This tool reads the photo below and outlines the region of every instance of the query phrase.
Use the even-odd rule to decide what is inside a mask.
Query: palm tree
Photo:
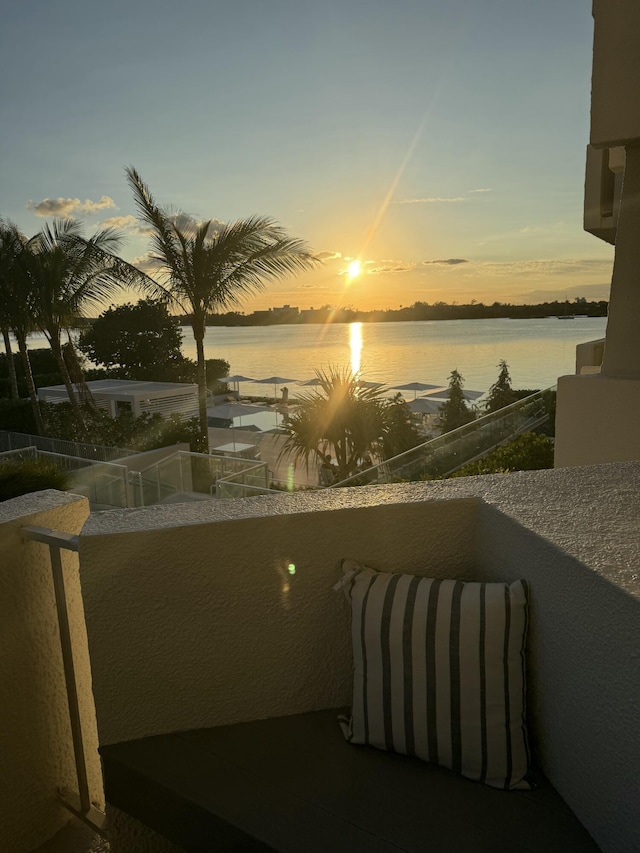
[[[311,269],[318,262],[303,241],[290,238],[282,227],[268,217],[254,216],[227,224],[212,220],[198,223],[183,214],[173,214],[157,205],[147,186],[134,168],[128,168],[126,172],[142,222],[150,228],[152,233],[151,261],[156,267],[163,284],[158,286],[158,295],[164,295],[172,306],[189,315],[196,345],[200,427],[203,446],[208,448],[208,429],[206,407],[206,369],[204,343],[207,315],[236,303],[243,297],[261,291],[269,281],[291,274]]]
[[[345,479],[356,471],[359,460],[370,454],[381,453],[386,422],[386,409],[391,403],[383,397],[384,390],[365,386],[349,369],[332,367],[327,372],[315,371],[320,384],[316,390],[300,397],[295,411],[285,417],[283,425],[287,435],[281,454],[293,453],[295,465],[301,460],[308,470],[310,461],[320,462],[330,449],[336,460],[338,481]]]
[[[19,399],[16,371],[10,339],[12,310],[14,303],[11,293],[15,268],[26,239],[13,224],[0,220],[0,329],[2,333],[6,353],[12,399]]]
[[[72,406],[81,420],[80,400],[77,391],[78,383],[73,383],[63,356],[62,336],[66,331],[72,364],[77,360],[69,331],[86,310],[100,306],[120,289],[135,286],[147,288],[156,285],[139,270],[121,259],[114,253],[121,243],[122,235],[113,228],[102,229],[88,239],[81,237],[81,223],[72,219],[64,219],[48,224],[27,243],[26,264],[27,272],[35,298],[35,323],[47,338],[63,380]]]
[[[19,396],[9,333],[13,333],[22,359],[26,382],[37,431],[42,434],[43,424],[27,347],[27,336],[37,329],[34,318],[35,300],[27,270],[28,246],[27,238],[11,222],[0,222],[0,326],[2,330],[10,373],[13,397],[17,399]]]

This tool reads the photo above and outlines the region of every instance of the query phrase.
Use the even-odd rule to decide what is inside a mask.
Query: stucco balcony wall
[[[533,588],[529,644],[531,729],[539,763],[604,851],[640,849],[637,731],[640,727],[640,687],[637,675],[640,628],[639,577],[640,464],[629,464],[513,474],[436,483],[338,490],[323,493],[101,513],[89,518],[80,540],[81,577],[91,655],[100,743],[107,744],[161,733],[319,709],[349,703],[351,672],[347,605],[333,589],[342,557],[353,557],[377,568],[464,579],[509,580],[526,576]]]
[[[85,498],[53,491],[44,491],[0,503],[0,849],[9,853],[32,850],[49,838],[70,819],[57,797],[58,787],[76,788],[75,768],[48,547],[40,543],[23,541],[21,530],[24,525],[38,525],[78,534],[89,513],[88,502]],[[62,558],[88,762],[88,774],[91,796],[98,805],[103,803],[101,768],[97,754],[97,735],[83,611],[80,590],[77,554],[63,551]]]
[[[554,463],[556,467],[593,465],[628,460],[640,460],[640,379],[613,377],[602,374],[590,374],[562,376],[558,380],[555,449]]]

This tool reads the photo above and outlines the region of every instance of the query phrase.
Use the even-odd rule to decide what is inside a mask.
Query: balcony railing
[[[70,483],[70,491],[83,495],[88,498],[92,509],[103,509],[129,507],[128,471],[125,465],[108,462],[99,462],[59,453],[44,451],[32,446],[22,448],[0,453],[0,459],[20,461],[30,459],[45,461],[53,464],[68,475]]]
[[[70,441],[53,437],[19,433],[4,430],[0,430],[0,452],[30,447],[35,447],[42,451],[60,454],[101,462],[114,462],[136,453],[134,450]]]
[[[179,451],[135,474],[134,478],[136,485],[134,491],[136,505],[143,506],[180,500],[194,500],[212,498],[226,498],[245,497],[269,491],[269,471],[266,463],[242,458]]]
[[[525,432],[531,431],[544,424],[550,418],[550,400],[556,386],[536,393],[429,441],[393,458],[380,463],[328,487],[330,488],[434,479],[447,476],[463,465],[482,457],[495,448]]]

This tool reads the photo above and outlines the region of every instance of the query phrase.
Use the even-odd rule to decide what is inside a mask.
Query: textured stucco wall
[[[555,449],[555,467],[581,466],[640,459],[640,380],[616,378],[599,375],[563,376],[558,379]]]
[[[464,578],[509,579],[525,576],[531,581],[533,598],[530,640],[532,730],[545,771],[605,851],[640,849],[636,816],[640,793],[638,756],[640,625],[640,462],[461,479],[443,482],[329,491],[320,493],[103,513],[90,517],[81,535],[81,571],[101,742],[108,743],[160,732],[326,707],[349,702],[350,666],[347,614],[343,599],[331,590],[340,556],[350,556],[377,567]],[[289,561],[297,564],[294,577],[285,572]]]
[[[530,629],[528,642],[529,720],[534,756],[604,851],[640,850],[640,602],[566,551],[490,507],[484,507],[479,559],[483,572],[495,579],[526,577],[531,585]],[[558,540],[573,538],[569,527],[578,523],[593,527],[584,549],[593,545],[595,535],[604,538],[598,554],[608,560],[615,578],[617,558],[628,559],[624,544],[618,554],[620,532],[615,521],[602,523],[605,512],[598,512],[590,502],[577,502],[569,515],[546,519],[546,533]],[[638,569],[638,531],[624,531],[635,542],[632,566]],[[610,509],[606,494],[602,494],[603,506]]]
[[[50,837],[69,820],[69,813],[59,805],[57,787],[76,788],[74,764],[48,547],[44,544],[23,541],[19,530],[26,525],[38,525],[78,534],[89,512],[86,499],[53,491],[44,491],[0,503],[0,847],[4,853],[17,853],[33,849]],[[77,555],[64,551],[63,564],[87,749],[89,777],[93,799],[100,804],[103,795],[85,630],[80,592]]]
[[[357,507],[338,511],[288,513],[287,497],[207,504],[205,513],[194,504],[152,508],[119,515],[127,532],[115,532],[118,525],[113,513],[92,517],[81,540],[81,571],[101,744],[169,731],[207,726],[349,704],[351,668],[346,602],[332,587],[340,575],[338,564],[342,557],[355,556],[375,566],[465,576],[471,572],[478,501],[464,501]],[[269,511],[273,499],[285,511],[239,519],[223,517],[239,511],[229,504],[250,503]],[[114,532],[105,536],[96,531],[113,526]],[[287,569],[292,562],[297,570],[292,576]],[[216,508],[222,517],[210,520]]]

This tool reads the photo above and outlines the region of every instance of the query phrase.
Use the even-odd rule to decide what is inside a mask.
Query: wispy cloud
[[[426,260],[422,262],[425,265],[448,265],[450,266],[471,263],[468,259],[460,258],[447,258],[449,259]]]
[[[61,198],[52,199],[46,198],[41,201],[36,203],[31,200],[27,202],[26,207],[39,217],[58,216],[66,217],[78,213],[84,213],[91,214],[106,209],[116,207],[115,203],[112,198],[103,195],[99,201],[95,202],[89,199],[82,201],[78,198]]]
[[[556,275],[571,275],[597,272],[602,273],[610,273],[613,261],[609,259],[552,259],[550,260],[526,260],[506,262],[492,262],[474,263],[470,272],[464,275],[494,276],[498,277],[509,276],[521,276],[538,277]]]
[[[528,235],[557,234],[560,229],[566,228],[566,223],[563,221],[559,221],[555,222],[532,225],[527,225],[521,228],[519,234]]]
[[[454,203],[463,202],[467,199],[463,197],[422,197],[418,198],[409,198],[398,201],[397,204],[403,205],[408,204],[421,204],[444,203]]]
[[[335,251],[322,251],[316,256],[322,260],[333,260],[342,259],[342,253]]]
[[[367,269],[367,275],[392,274],[409,272],[415,269],[415,264],[396,261],[388,261],[379,266],[373,266]]]
[[[478,188],[470,190],[469,189],[469,193],[484,193],[491,192],[493,188]]]

